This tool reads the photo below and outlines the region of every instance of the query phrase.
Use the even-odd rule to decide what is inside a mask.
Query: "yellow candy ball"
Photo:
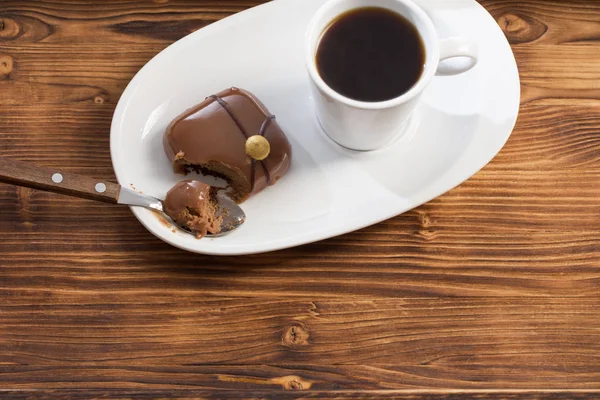
[[[269,156],[270,150],[270,144],[267,139],[260,135],[255,135],[248,138],[245,145],[245,149],[248,156],[255,160],[259,161],[263,160]]]

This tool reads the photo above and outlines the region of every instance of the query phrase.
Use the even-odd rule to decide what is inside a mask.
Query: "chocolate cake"
[[[164,136],[164,147],[176,173],[186,174],[192,171],[218,176],[226,179],[230,187],[229,195],[238,203],[245,201],[248,197],[275,183],[288,171],[291,160],[291,146],[276,120],[261,101],[249,92],[236,88],[230,88],[207,98],[200,104],[188,110],[173,121],[169,126]]]
[[[199,181],[187,180],[178,183],[168,192],[163,204],[163,211],[178,225],[186,228],[196,234],[196,238],[201,238],[209,233],[214,234],[221,232],[222,217],[215,215],[218,206],[214,197],[214,191],[215,189]]]

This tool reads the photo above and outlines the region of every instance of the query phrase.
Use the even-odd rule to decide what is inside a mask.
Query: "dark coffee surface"
[[[425,52],[423,42],[417,30],[412,23],[402,16],[390,10],[374,7],[366,7],[353,10],[341,15],[327,28],[318,46],[316,57],[317,68],[320,75],[327,85],[337,92],[351,99],[368,102],[386,101],[400,96],[410,90],[419,79],[423,71],[425,62]]]

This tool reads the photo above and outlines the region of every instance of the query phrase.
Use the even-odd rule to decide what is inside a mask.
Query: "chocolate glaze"
[[[247,91],[236,88],[231,88],[209,97],[200,104],[186,111],[170,124],[164,136],[164,146],[166,154],[172,162],[175,172],[184,173],[186,165],[201,165],[213,161],[218,161],[228,166],[233,171],[245,177],[251,189],[250,195],[254,194],[274,183],[286,173],[289,168],[291,160],[291,146],[275,119],[260,100]],[[269,141],[271,150],[269,156],[258,163],[245,154],[245,143],[247,138],[258,134],[263,136]]]

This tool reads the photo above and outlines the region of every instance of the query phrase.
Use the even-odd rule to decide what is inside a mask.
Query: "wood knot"
[[[291,380],[285,385],[285,389],[288,390],[303,390],[303,387],[301,382],[293,380]]]
[[[21,32],[21,29],[18,23],[14,20],[3,16],[0,20],[0,39],[7,40],[12,40],[20,36]]]
[[[270,383],[278,384],[282,386],[284,390],[292,390],[296,391],[301,390],[308,390],[312,387],[313,382],[308,381],[298,376],[285,376],[283,377],[279,377],[270,379]]]
[[[284,332],[282,339],[282,345],[290,347],[301,346],[305,346],[309,345],[309,332],[302,324],[296,323],[287,328]]]
[[[418,215],[420,226],[423,228],[429,228],[432,224],[431,218],[425,213],[423,212],[419,212]]]
[[[7,55],[0,55],[0,74],[3,75],[9,75],[13,70],[14,62],[13,64],[13,59],[11,56]]]
[[[497,21],[510,43],[514,44],[531,42],[540,38],[548,31],[548,27],[543,23],[531,17],[521,14],[508,13],[498,17]]]
[[[98,104],[102,104],[106,101],[105,100],[102,96],[99,95],[94,98],[94,103]]]
[[[42,20],[34,17],[16,14],[12,15],[4,14],[0,19],[0,41],[16,41],[26,43],[38,42],[51,35],[55,32],[55,28]]]

